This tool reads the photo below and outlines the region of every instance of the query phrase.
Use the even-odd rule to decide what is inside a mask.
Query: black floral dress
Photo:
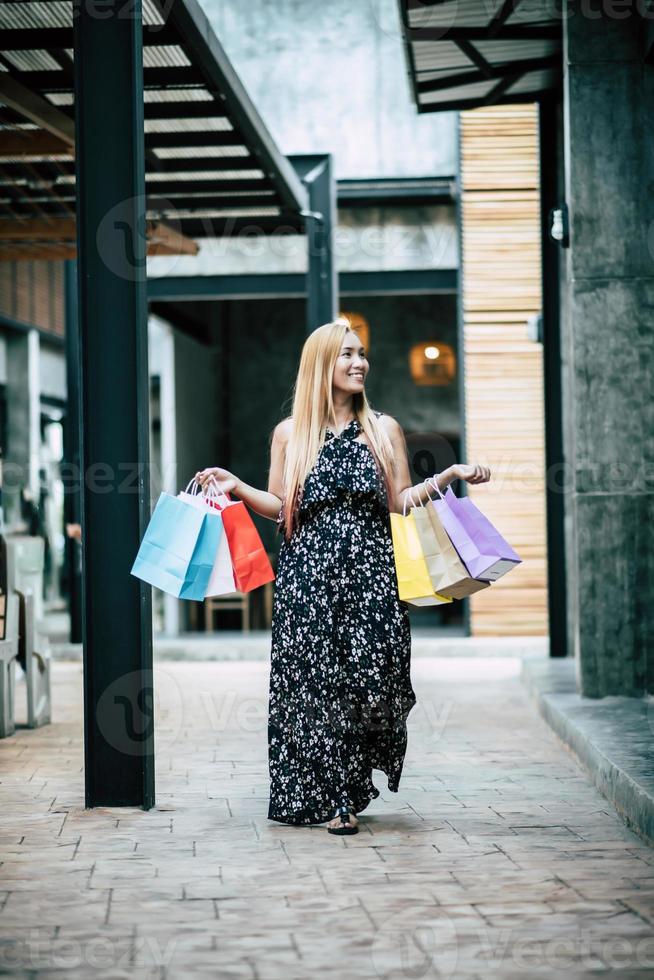
[[[317,460],[302,489],[298,523],[290,540],[281,539],[273,603],[268,726],[270,788],[269,819],[291,824],[321,823],[333,818],[338,805],[347,805],[360,813],[380,793],[372,781],[372,768],[386,773],[389,790],[397,793],[407,744],[406,719],[416,700],[410,678],[410,625],[407,605],[398,596],[386,491],[369,446],[356,439],[362,428],[354,418],[338,437],[329,429]],[[283,508],[277,526],[283,530]]]

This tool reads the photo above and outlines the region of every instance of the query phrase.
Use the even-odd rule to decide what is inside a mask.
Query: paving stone
[[[458,980],[585,979],[615,973],[622,980],[643,980],[654,972],[654,852],[625,826],[537,715],[517,677],[501,671],[495,680],[488,665],[476,680],[474,657],[458,665],[421,656],[412,676],[423,714],[410,719],[407,757],[399,794],[390,793],[380,772],[374,775],[381,794],[360,817],[361,833],[352,838],[328,836],[324,827],[294,827],[267,821],[267,749],[265,727],[247,728],[247,705],[266,702],[266,663],[169,662],[154,669],[160,680],[162,728],[157,755],[157,806],[148,812],[136,807],[84,809],[80,666],[60,659],[53,666],[54,724],[34,731],[21,730],[0,744],[2,802],[0,832],[0,976],[95,980],[216,978],[223,980],[305,980],[320,973],[370,979],[437,975],[436,969]],[[216,717],[229,693],[234,703],[219,726]],[[437,944],[427,960],[419,942]]]

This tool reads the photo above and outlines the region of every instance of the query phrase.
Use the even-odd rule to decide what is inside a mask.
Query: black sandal
[[[350,835],[358,833],[358,826],[351,824],[350,819],[350,813],[355,813],[346,806],[339,806],[336,816],[340,817],[341,823],[345,824],[345,826],[339,827],[327,827],[329,833],[337,835]]]

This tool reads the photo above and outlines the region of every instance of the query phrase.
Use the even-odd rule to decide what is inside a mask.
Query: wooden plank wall
[[[27,325],[37,327],[63,338],[65,330],[64,289],[64,266],[61,260],[22,260],[0,262],[0,314]]]
[[[548,634],[547,592],[543,367],[542,346],[527,338],[527,319],[541,309],[538,124],[536,104],[485,107],[461,113],[462,266],[464,375],[467,460],[490,466],[492,474],[490,483],[468,487],[470,496],[499,528],[524,562],[488,589],[471,597],[471,633],[480,636]]]

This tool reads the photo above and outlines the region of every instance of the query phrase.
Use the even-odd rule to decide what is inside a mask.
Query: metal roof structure
[[[198,250],[192,238],[217,237],[249,228],[255,233],[301,231],[305,227],[301,213],[307,206],[307,192],[290,163],[280,152],[241,83],[197,0],[143,0],[144,117],[149,254]],[[75,255],[75,164],[73,2],[0,2],[0,258],[67,258]]]
[[[406,56],[414,96],[419,112],[427,112],[470,109],[487,105],[534,101],[558,87],[561,79],[562,35],[561,17],[547,0],[488,0],[399,0]]]

